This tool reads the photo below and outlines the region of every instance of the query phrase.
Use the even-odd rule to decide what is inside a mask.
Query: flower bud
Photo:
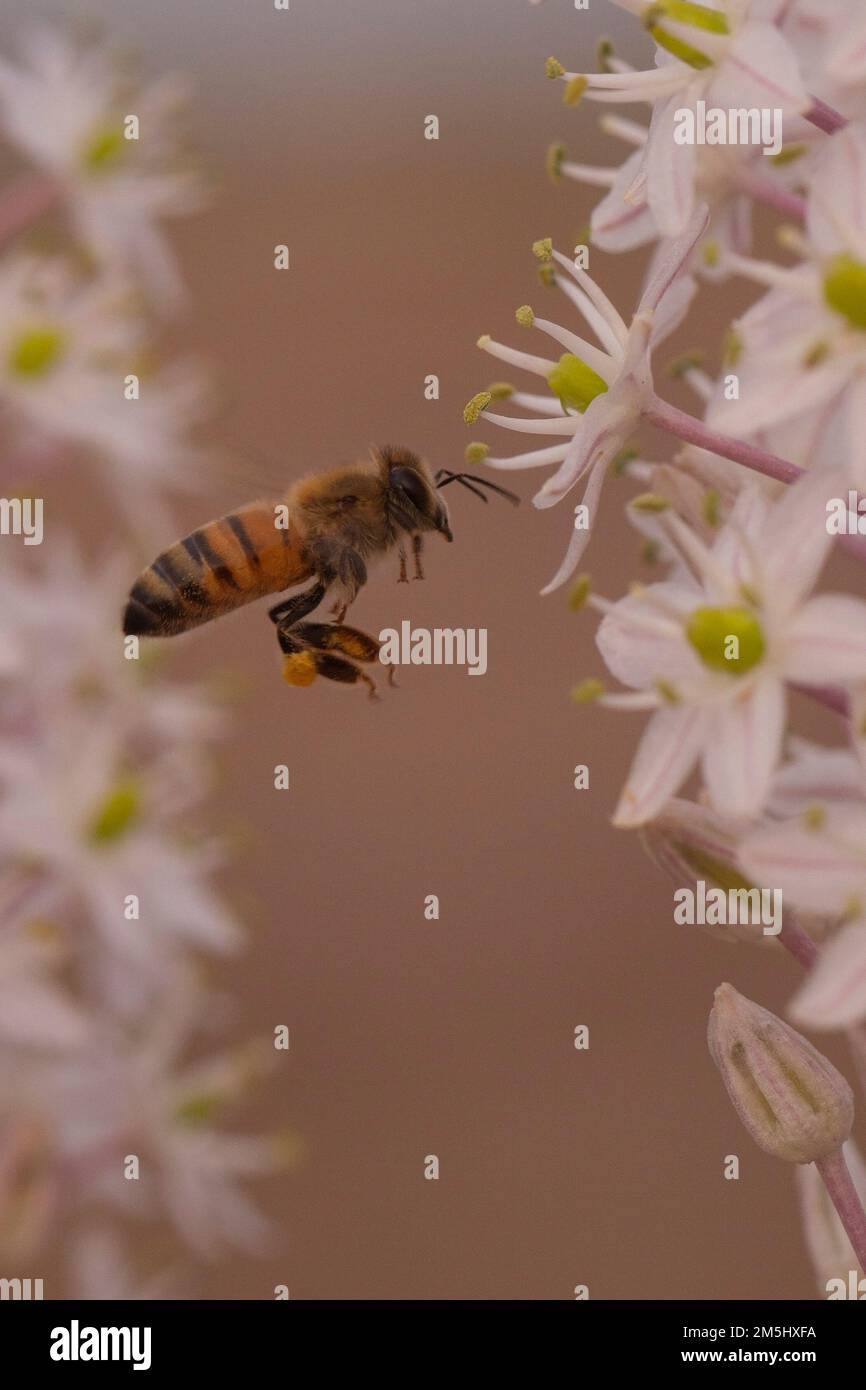
[[[766,1010],[740,995],[729,983],[718,987],[708,1026],[708,1045],[737,1113],[756,1143],[769,1154],[794,1163],[809,1163],[835,1154],[850,1135],[853,1122],[853,1097],[849,1085],[833,1065],[802,1036]]]
[[[673,797],[654,821],[641,828],[640,838],[644,849],[655,864],[666,872],[677,887],[694,887],[702,880],[708,889],[720,889],[727,894],[732,891],[740,893],[762,885],[750,882],[742,873],[737,857],[737,848],[743,832],[743,823],[736,818],[716,811],[699,803]],[[760,922],[737,920],[722,925],[701,923],[701,929],[718,938],[741,941],[760,946],[776,946],[777,937],[764,932]]]

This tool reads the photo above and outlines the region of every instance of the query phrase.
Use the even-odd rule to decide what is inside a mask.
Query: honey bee
[[[415,579],[422,579],[423,533],[434,532],[453,541],[449,513],[440,491],[457,481],[486,502],[485,487],[517,504],[516,495],[477,475],[441,469],[433,476],[427,464],[408,449],[390,446],[372,449],[368,460],[302,478],[291,486],[282,503],[255,502],[197,529],[159,555],[132,585],[123,621],[125,635],[164,637],[186,632],[266,595],[278,594],[313,579],[310,586],[268,609],[284,657],[283,676],[291,686],[309,686],[317,676],[344,683],[362,682],[375,698],[375,683],[362,666],[377,661],[381,643],[368,634],[344,623],[345,614],[367,579],[367,562],[396,548],[399,556],[399,582],[407,582],[407,545],[411,550]],[[333,622],[306,621],[328,594],[333,600]]]

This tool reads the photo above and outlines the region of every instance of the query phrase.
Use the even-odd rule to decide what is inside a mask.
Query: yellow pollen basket
[[[307,651],[293,653],[286,656],[283,663],[283,679],[290,685],[298,687],[306,687],[312,684],[317,676],[316,664],[313,654]]]
[[[686,637],[706,666],[715,671],[733,675],[743,675],[757,665],[765,655],[765,642],[762,629],[756,617],[747,609],[736,607],[725,608],[701,607],[692,612],[686,625]]]

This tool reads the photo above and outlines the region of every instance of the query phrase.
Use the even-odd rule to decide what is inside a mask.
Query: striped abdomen
[[[260,597],[279,592],[310,577],[314,571],[295,527],[276,528],[273,504],[255,503],[198,529],[162,553],[136,580],[129,597],[124,619],[125,634],[167,636],[194,628]]]

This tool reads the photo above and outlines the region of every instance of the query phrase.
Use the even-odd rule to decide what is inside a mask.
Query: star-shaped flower
[[[580,479],[587,479],[582,505],[587,509],[590,527],[579,514],[563,564],[542,593],[554,591],[573,573],[586,546],[608,466],[629,441],[653,395],[651,352],[673,332],[685,315],[695,287],[691,277],[682,273],[694,246],[707,224],[706,208],[696,211],[685,234],[666,250],[647,285],[629,327],[601,289],[579,264],[554,251],[547,241],[536,246],[555,283],[580,312],[598,340],[598,346],[554,322],[536,317],[527,305],[517,313],[519,323],[542,330],[565,350],[556,361],[514,350],[485,336],[478,345],[499,359],[544,378],[551,396],[512,392],[510,388],[494,388],[474,398],[463,413],[470,424],[484,411],[484,419],[518,432],[558,436],[563,441],[553,446],[509,458],[490,458],[485,445],[471,445],[466,456],[505,470],[559,464],[533,500],[536,507],[547,508],[559,502]],[[533,418],[499,415],[486,409],[496,394],[504,394],[535,413]]]

